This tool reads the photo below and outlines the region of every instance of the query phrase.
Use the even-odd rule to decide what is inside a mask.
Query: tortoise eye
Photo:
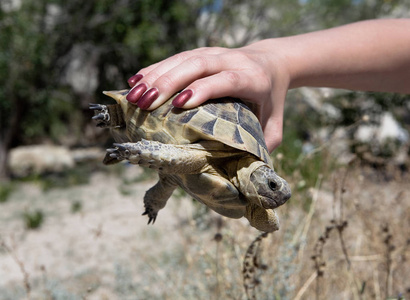
[[[269,188],[274,191],[277,189],[277,183],[274,181],[269,181]]]

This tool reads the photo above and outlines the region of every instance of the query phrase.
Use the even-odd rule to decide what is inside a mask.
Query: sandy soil
[[[230,249],[219,253],[213,237],[218,230],[218,222],[202,225],[206,230],[199,228],[195,223],[199,208],[187,197],[174,195],[160,214],[154,226],[146,226],[147,218],[141,215],[143,208],[142,198],[146,190],[156,182],[154,178],[124,186],[124,180],[138,177],[142,169],[134,167],[125,169],[121,176],[99,172],[92,174],[89,184],[51,189],[45,192],[36,183],[20,183],[7,202],[0,204],[0,242],[4,243],[0,250],[0,299],[215,299],[207,293],[212,289],[212,295],[218,294],[218,284],[222,282],[227,290],[232,289],[230,299],[245,299],[240,279],[241,261],[249,242],[257,236],[258,232],[249,226],[245,220],[223,220],[225,231],[230,241],[223,246]],[[410,206],[408,184],[405,180],[385,182],[360,171],[350,175],[346,183],[345,212],[349,225],[346,235],[352,260],[372,259],[366,266],[355,268],[356,276],[366,278],[373,275],[374,282],[383,282],[383,245],[379,226],[387,222],[394,233],[394,242],[401,247],[394,256],[396,272],[401,277],[409,275],[404,266],[409,264],[404,257],[409,254],[409,247],[403,248],[406,238],[410,238],[409,226]],[[274,279],[279,273],[285,276],[275,280],[275,284],[282,282],[288,293],[293,296],[302,290],[313,270],[310,258],[319,235],[332,218],[335,204],[330,183],[327,189],[309,190],[310,196],[316,201],[308,226],[309,213],[292,204],[286,206],[280,211],[282,228],[268,245]],[[335,237],[334,243],[328,242],[330,248],[326,252],[330,272],[334,272],[335,282],[342,282],[340,275],[348,277],[350,273],[340,273],[341,269],[345,270],[339,244]],[[45,218],[41,228],[34,230],[26,230],[22,217],[24,211],[32,212],[38,209],[42,210]],[[404,292],[405,278],[394,279],[392,288]],[[306,230],[303,240],[294,244],[285,242],[296,238],[302,230]],[[335,299],[351,299],[351,290],[335,295]],[[314,288],[311,284],[301,299],[311,299]],[[80,202],[82,206],[79,212],[71,212],[73,202]],[[380,270],[380,279],[374,279],[375,270]],[[221,220],[215,214],[211,214],[211,220]],[[380,294],[368,292],[380,299]],[[325,289],[331,291],[332,283]],[[296,251],[293,257],[289,251]]]
[[[38,281],[46,281],[45,285],[49,285],[51,279],[56,280],[61,290],[60,294],[75,295],[88,295],[88,299],[113,299],[117,297],[109,290],[115,286],[115,274],[116,262],[125,261],[132,257],[138,257],[140,253],[152,254],[178,243],[180,238],[175,228],[178,221],[192,214],[191,201],[184,201],[184,205],[176,206],[180,200],[170,199],[169,207],[161,212],[154,226],[146,226],[147,218],[140,215],[143,211],[142,197],[145,191],[155,183],[155,179],[135,184],[125,193],[120,192],[123,179],[102,173],[92,174],[90,184],[71,187],[67,189],[53,189],[44,193],[38,185],[31,183],[21,184],[6,203],[1,205],[0,216],[0,235],[9,250],[0,253],[0,299],[18,299],[27,297],[24,288],[24,273],[27,274],[30,284],[30,293],[32,297],[41,299],[45,294],[38,290],[42,284]],[[44,222],[40,228],[35,230],[27,230],[21,217],[24,211],[34,211],[41,208],[45,216]],[[74,213],[70,211],[74,201],[81,201],[82,205],[81,211]],[[128,168],[126,177],[138,176],[139,168]],[[103,287],[97,291],[93,290],[96,285]],[[166,235],[166,239],[158,238]],[[43,285],[43,289],[51,288]]]

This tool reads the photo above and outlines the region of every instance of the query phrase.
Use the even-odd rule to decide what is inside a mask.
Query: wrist
[[[279,38],[273,38],[271,39],[267,39],[256,42],[246,47],[246,48],[253,49],[256,53],[257,59],[259,60],[259,64],[265,68],[265,72],[270,81],[272,86],[272,90],[278,90],[278,89],[287,91],[290,86],[292,78],[291,69],[289,65],[289,60],[287,54],[287,50],[285,46]]]
[[[269,40],[273,51],[274,63],[280,70],[280,76],[286,76],[288,83],[288,89],[296,88],[304,86],[318,86],[323,83],[323,78],[329,79],[329,77],[323,74],[325,68],[322,68],[323,58],[318,52],[317,46],[313,45],[315,43],[310,39],[305,37],[305,35],[300,35],[294,36],[273,39]]]

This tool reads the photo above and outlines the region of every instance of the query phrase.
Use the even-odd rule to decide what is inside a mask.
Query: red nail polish
[[[193,93],[193,91],[189,89],[180,93],[172,102],[172,104],[176,107],[181,107],[192,97]]]
[[[136,74],[134,75],[127,80],[128,83],[131,88],[133,87],[142,79],[143,75],[139,74]]]
[[[147,91],[137,103],[137,104],[141,109],[145,109],[149,108],[154,101],[158,98],[159,94],[159,92],[157,88],[151,88],[151,89]]]
[[[135,104],[140,98],[147,89],[147,85],[145,83],[141,83],[130,91],[127,96],[126,99],[130,102]]]

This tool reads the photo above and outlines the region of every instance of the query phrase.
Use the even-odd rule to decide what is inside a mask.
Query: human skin
[[[284,101],[288,90],[303,86],[340,88],[353,90],[385,92],[410,93],[410,19],[383,19],[365,21],[325,30],[287,37],[262,40],[244,47],[232,49],[215,47],[195,49],[177,54],[162,61],[142,69],[127,81],[133,88],[126,99],[144,109],[152,110],[158,107],[178,91],[183,91],[173,102],[175,107],[194,108],[209,99],[231,96],[256,104],[257,109],[256,113],[261,123],[268,149],[271,153],[282,141]]]

